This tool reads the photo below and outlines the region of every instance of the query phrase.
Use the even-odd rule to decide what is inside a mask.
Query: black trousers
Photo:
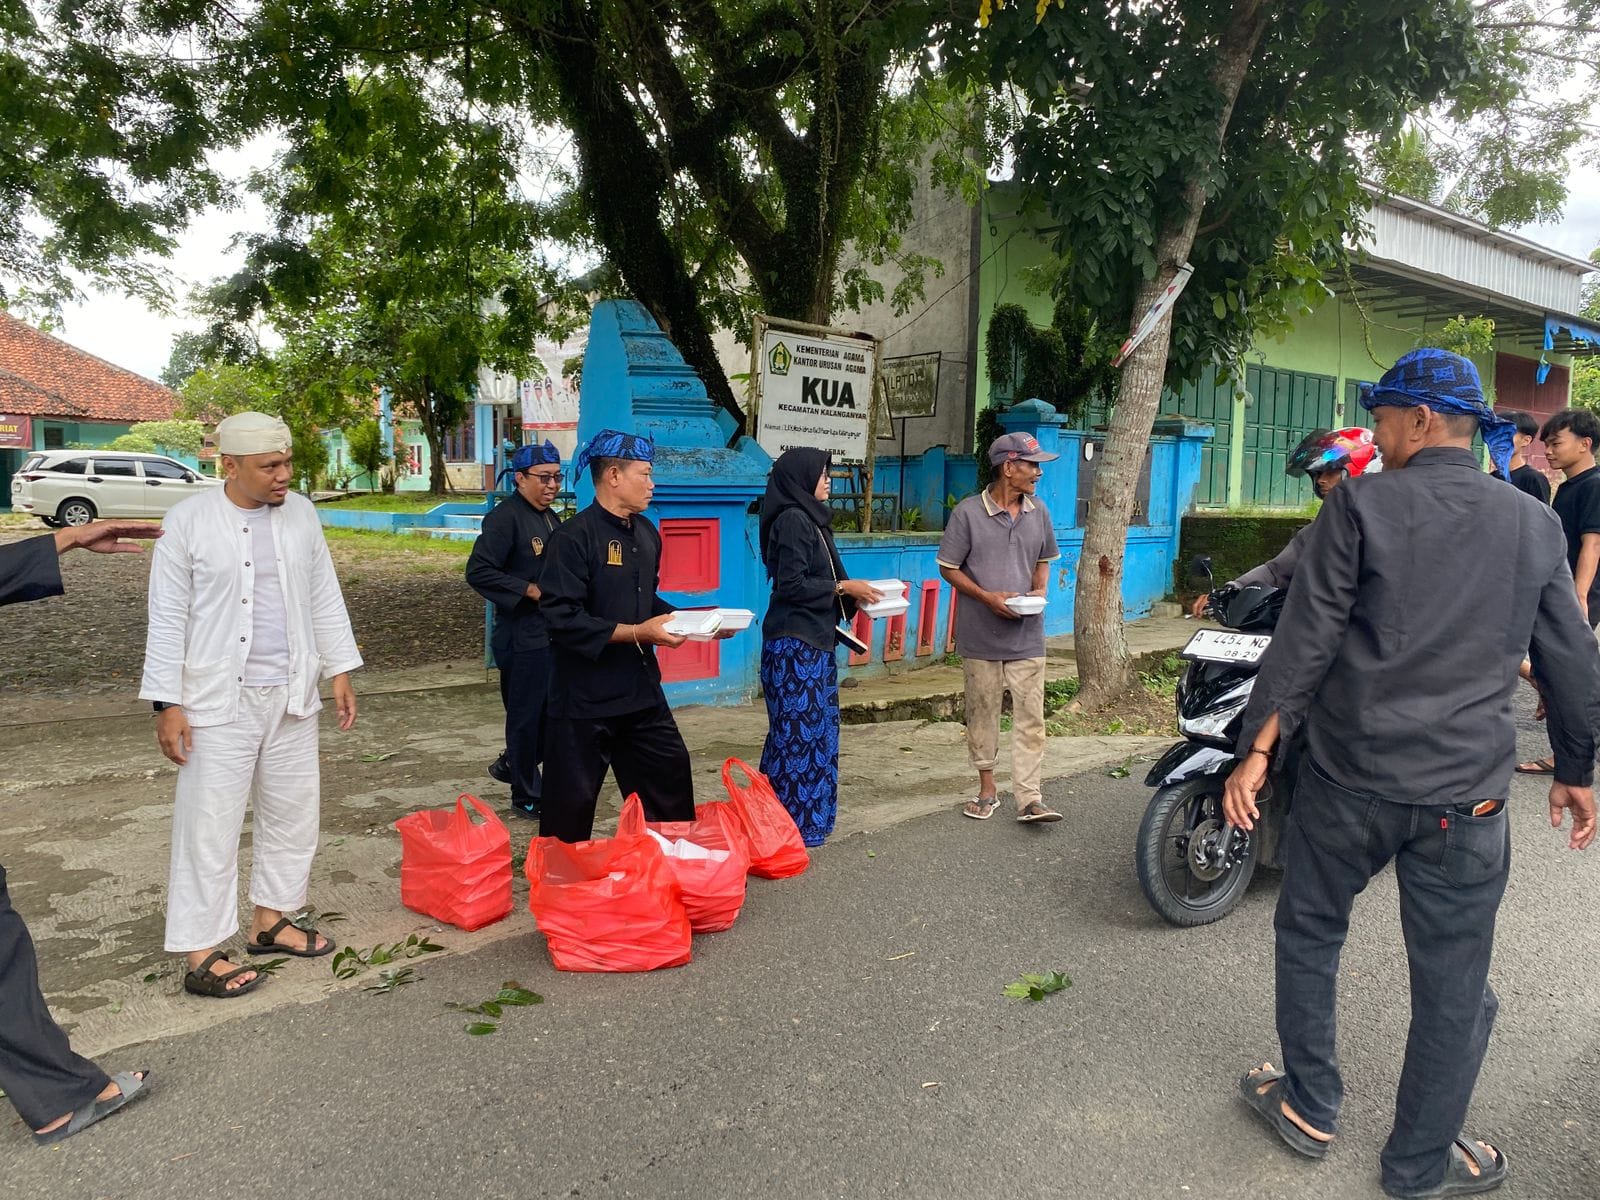
[[[65,1032],[52,1020],[39,984],[34,944],[20,915],[12,908],[7,891],[5,869],[0,866],[0,1087],[30,1129],[37,1129],[92,1102],[111,1081],[95,1063],[71,1051]]]
[[[605,718],[572,718],[552,713],[546,724],[545,794],[541,807],[540,835],[577,843],[591,837],[598,795],[609,766],[624,796],[638,792],[648,821],[688,821],[695,815],[690,756],[665,700],[651,709]]]
[[[1496,915],[1506,884],[1510,860],[1509,822],[1504,806],[1494,815],[1474,818],[1449,807],[1420,807],[1358,795],[1333,782],[1308,755],[1302,765],[1285,833],[1284,877],[1276,914],[1277,1022],[1290,1105],[1315,1128],[1334,1133],[1343,1091],[1335,1050],[1336,975],[1354,898],[1392,860],[1399,888],[1400,916],[1409,965],[1412,1014],[1391,1135],[1380,1157],[1384,1186],[1402,1192],[1427,1190],[1442,1182],[1453,1140],[1460,1134],[1499,1004],[1488,980]]]
[[[529,808],[538,806],[543,792],[540,767],[544,757],[544,737],[551,666],[551,651],[547,647],[523,651],[496,650],[496,661],[500,668],[500,687],[505,713],[505,735],[506,755],[511,777],[512,802]]]

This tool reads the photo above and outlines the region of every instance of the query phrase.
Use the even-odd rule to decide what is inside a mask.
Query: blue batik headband
[[[547,439],[542,445],[534,444],[526,444],[518,447],[510,457],[497,478],[497,482],[507,474],[527,471],[535,466],[549,464],[559,465],[561,461],[559,450]]]
[[[578,453],[574,461],[573,470],[574,477],[580,476],[593,459],[612,458],[629,459],[652,463],[654,455],[654,443],[653,438],[607,429],[595,434]]]
[[[1381,406],[1411,407],[1424,406],[1441,413],[1474,416],[1496,468],[1504,476],[1509,477],[1509,463],[1515,449],[1515,422],[1497,415],[1484,399],[1480,378],[1473,363],[1460,355],[1437,349],[1419,349],[1403,355],[1375,385],[1363,385],[1359,403],[1369,411]]]

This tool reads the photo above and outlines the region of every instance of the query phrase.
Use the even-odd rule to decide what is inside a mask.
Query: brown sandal
[[[255,978],[232,988],[227,987],[228,983],[244,974],[255,973],[255,968],[247,965],[221,974],[215,974],[210,969],[216,962],[230,962],[225,951],[219,950],[213,952],[198,966],[185,974],[182,985],[186,991],[197,996],[228,999],[244,995],[256,988],[265,976],[257,972]]]
[[[299,948],[279,943],[275,939],[280,932],[289,927],[299,928],[291,918],[284,917],[268,930],[257,934],[247,945],[246,950],[252,955],[278,953],[301,957],[319,957],[331,953],[337,947],[334,942],[313,928],[302,928],[307,937],[307,948]],[[315,948],[319,939],[327,943],[319,949]]]

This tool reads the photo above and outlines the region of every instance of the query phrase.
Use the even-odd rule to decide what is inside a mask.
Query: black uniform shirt
[[[539,604],[525,594],[529,584],[540,585],[550,543],[560,520],[551,510],[540,511],[515,491],[486,515],[466,566],[466,581],[498,610],[492,643],[496,650],[525,651],[548,646],[547,625]]]
[[[673,608],[658,596],[660,534],[646,518],[636,514],[626,522],[594,503],[560,526],[547,547],[540,606],[548,624],[553,653],[550,710],[553,715],[592,718],[642,711],[665,703],[653,646],[609,642],[618,624],[640,624]]]
[[[819,650],[832,651],[837,643],[835,629],[844,614],[854,616],[855,602],[836,596],[837,580],[823,532],[802,509],[792,508],[780,514],[772,524],[767,564],[773,579],[768,609],[763,620],[763,637],[768,640],[792,636]]]
[[[1551,503],[1551,486],[1544,474],[1527,463],[1511,471],[1509,480],[1511,484],[1543,503]]]
[[[1569,569],[1575,575],[1581,548],[1583,534],[1600,533],[1600,466],[1584,471],[1564,481],[1556,492],[1552,504],[1560,520],[1566,539],[1566,553]],[[1588,613],[1591,625],[1600,622],[1600,570],[1597,571],[1588,593]]]
[[[1273,711],[1279,713],[1282,748],[1304,723],[1308,749],[1324,772],[1349,791],[1402,803],[1436,806],[1508,797],[1516,746],[1511,700],[1526,651],[1543,686],[1558,781],[1586,787],[1592,781],[1595,750],[1592,720],[1600,690],[1600,657],[1578,607],[1558,521],[1550,508],[1484,474],[1470,450],[1435,446],[1418,452],[1405,467],[1344,482],[1324,501],[1260,670],[1238,745],[1243,754]]]

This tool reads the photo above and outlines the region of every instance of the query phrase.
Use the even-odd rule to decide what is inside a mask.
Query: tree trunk
[[[1139,477],[1160,402],[1170,344],[1171,312],[1126,360],[1093,490],[1078,573],[1075,602],[1074,644],[1081,685],[1077,703],[1087,710],[1097,709],[1132,688],[1134,675],[1124,630],[1122,588],[1125,544]],[[1220,39],[1210,79],[1221,96],[1211,143],[1219,151],[1239,92],[1269,14],[1265,0],[1236,0]],[[1190,253],[1206,199],[1205,169],[1197,162],[1186,183],[1181,206],[1164,223],[1153,250],[1160,270],[1138,291],[1131,316],[1130,333]]]

